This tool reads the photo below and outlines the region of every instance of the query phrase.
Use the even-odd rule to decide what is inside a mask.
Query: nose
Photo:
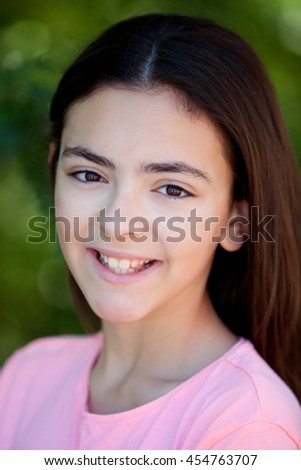
[[[99,213],[99,221],[100,233],[102,240],[107,241],[114,241],[114,240],[123,242],[128,240],[129,237],[132,240],[142,241],[147,239],[147,233],[149,232],[150,228],[149,222],[145,216],[146,210],[142,207],[143,205],[139,199],[139,196],[128,188],[127,190],[117,191],[113,194],[111,194],[109,199]]]

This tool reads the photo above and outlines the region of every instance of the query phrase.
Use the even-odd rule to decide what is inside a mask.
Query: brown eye
[[[70,176],[71,176],[82,183],[92,183],[97,182],[106,183],[107,181],[99,174],[93,171],[85,170],[81,170],[71,173]]]
[[[192,194],[186,190],[179,186],[171,184],[167,184],[160,187],[159,190],[160,193],[169,198],[178,199],[176,200],[184,199],[188,197],[193,197],[193,194]]]
[[[85,173],[85,180],[89,182],[96,182],[100,180],[100,176],[97,173],[88,171],[86,172]]]
[[[168,196],[175,197],[180,197],[182,195],[183,191],[184,190],[176,186],[171,185],[167,185],[169,186],[166,186],[166,193]]]

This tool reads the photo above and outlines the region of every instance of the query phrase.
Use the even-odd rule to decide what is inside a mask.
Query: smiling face
[[[57,168],[55,192],[56,216],[65,218],[70,224],[70,241],[66,240],[66,224],[58,221],[57,226],[61,248],[69,268],[91,307],[98,316],[112,322],[131,322],[147,317],[181,311],[186,315],[203,307],[206,296],[206,284],[217,244],[212,242],[212,238],[219,235],[221,227],[226,227],[230,217],[237,215],[238,209],[231,199],[233,177],[222,139],[215,127],[204,117],[195,118],[177,104],[174,96],[166,90],[136,91],[112,87],[103,89],[72,106],[68,111],[61,143],[61,152]],[[221,244],[228,250],[237,250],[241,245],[225,239]]]

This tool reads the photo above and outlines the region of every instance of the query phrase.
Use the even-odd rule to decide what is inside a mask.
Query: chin
[[[126,324],[135,322],[140,320],[148,315],[148,313],[144,308],[142,312],[138,310],[137,306],[131,305],[126,306],[125,303],[119,302],[114,302],[114,305],[110,302],[99,301],[99,299],[89,303],[93,311],[101,320],[119,324]]]

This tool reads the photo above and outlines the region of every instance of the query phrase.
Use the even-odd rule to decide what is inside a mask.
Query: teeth
[[[119,262],[118,264],[118,260],[113,258],[109,258],[108,261],[109,267],[112,268],[118,268]]]
[[[100,254],[100,258],[102,262],[106,264],[113,272],[120,274],[124,274],[136,272],[142,269],[134,269],[132,269],[137,267],[141,268],[144,266],[142,265],[146,265],[151,261],[150,259],[142,260],[133,260],[131,261],[127,259],[123,259],[119,260],[115,258],[110,257],[110,258],[102,254]]]
[[[130,266],[130,261],[125,259],[123,259],[119,261],[119,268],[122,270],[127,270]]]

